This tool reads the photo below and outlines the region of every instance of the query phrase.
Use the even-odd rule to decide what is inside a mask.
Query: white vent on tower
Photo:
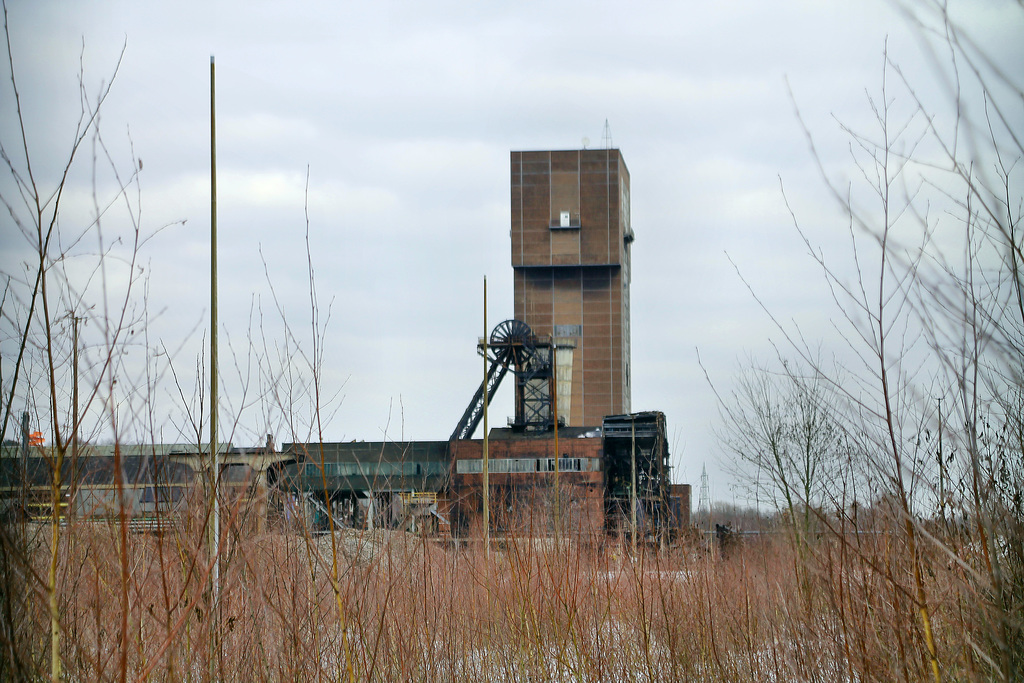
[[[570,211],[560,211],[560,227],[565,228],[571,227],[570,218]]]

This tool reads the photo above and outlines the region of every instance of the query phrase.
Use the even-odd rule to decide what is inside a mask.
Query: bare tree
[[[728,397],[720,397],[719,405],[723,424],[718,437],[734,458],[734,471],[757,500],[765,500],[784,513],[792,525],[799,545],[804,546],[813,527],[816,508],[820,509],[828,500],[827,484],[835,475],[841,447],[842,431],[831,406],[829,385],[817,369],[806,370],[784,361],[778,371],[752,362],[743,371],[736,387]]]
[[[142,321],[145,302],[135,292],[142,275],[136,259],[147,237],[139,221],[139,161],[133,157],[123,164],[115,161],[100,130],[98,118],[118,73],[121,56],[97,91],[88,87],[84,69],[78,75],[80,109],[57,174],[51,177],[39,171],[51,165],[32,146],[35,103],[23,98],[17,73],[16,45],[4,2],[4,31],[9,79],[5,95],[16,113],[15,138],[0,140],[0,154],[7,172],[0,194],[9,226],[24,239],[22,254],[32,254],[3,275],[5,286],[0,322],[4,342],[2,357],[2,436],[5,440],[13,431],[12,413],[19,404],[44,428],[50,444],[36,453],[46,466],[49,495],[49,562],[44,576],[32,570],[30,548],[24,544],[24,529],[5,523],[0,530],[6,577],[23,576],[20,595],[6,593],[2,633],[6,648],[0,675],[34,680],[38,675],[30,655],[35,648],[23,624],[14,623],[12,601],[45,598],[49,624],[49,677],[55,681],[62,678],[63,627],[59,601],[61,568],[58,563],[69,482],[68,459],[78,443],[87,415],[118,443],[119,425],[113,387],[125,371],[123,353],[130,330]],[[122,660],[128,648],[128,565],[126,527],[122,522],[119,552],[122,619],[118,629]],[[67,210],[73,175],[80,166],[94,179],[91,211]],[[85,321],[94,332],[80,377],[77,359],[82,346],[77,332]],[[97,191],[100,176],[111,179],[114,190],[104,197]],[[109,285],[114,276],[125,286]],[[67,265],[74,258],[76,276]],[[123,492],[118,489],[123,514]]]
[[[986,461],[981,435],[997,430],[1011,436],[1018,408],[1009,397],[1019,395],[1022,374],[1020,254],[1021,185],[1012,172],[1022,155],[1019,106],[1024,89],[1001,72],[949,17],[945,3],[924,2],[908,13],[926,37],[936,37],[948,60],[941,71],[948,80],[952,118],[943,119],[928,108],[888,52],[884,53],[881,88],[868,100],[875,121],[871,131],[842,126],[861,177],[857,183],[833,182],[821,167],[828,189],[849,225],[854,277],[851,282],[813,243],[793,216],[835,299],[856,364],[847,367],[849,379],[830,377],[863,474],[879,482],[896,515],[906,544],[909,576],[888,574],[894,594],[909,600],[919,618],[920,637],[933,679],[940,680],[942,663],[923,556],[932,549],[949,554],[963,571],[964,603],[977,606],[969,630],[973,655],[1001,680],[1016,680],[1021,669],[1020,574],[1012,578],[1006,570],[1015,542],[1002,544],[1020,525],[1008,523],[1013,497],[997,501],[994,473],[1014,471],[993,463],[1020,462],[1022,453],[1012,437],[1002,439]],[[919,511],[928,499],[946,505],[945,475],[949,460],[940,450],[937,469],[923,455],[921,434],[932,431],[947,436],[947,448],[963,454],[964,496],[957,504],[969,520],[977,554],[934,535]],[[799,334],[780,327],[803,360],[818,368],[811,351]],[[965,245],[962,254],[951,254],[939,235],[959,228]],[[953,398],[939,423],[935,396]],[[912,655],[902,654],[906,670],[913,671]],[[969,99],[966,92],[980,92],[980,101]]]

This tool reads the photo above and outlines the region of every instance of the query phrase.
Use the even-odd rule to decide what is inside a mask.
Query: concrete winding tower
[[[511,250],[514,273],[515,317],[527,323],[537,336],[551,336],[558,347],[556,365],[559,417],[568,426],[600,426],[604,417],[631,411],[630,352],[630,246],[634,238],[630,223],[630,196],[629,173],[618,149],[571,150],[566,151],[520,151],[511,153]]]

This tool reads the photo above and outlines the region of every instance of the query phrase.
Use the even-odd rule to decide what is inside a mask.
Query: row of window
[[[555,472],[555,458],[501,458],[488,460],[488,470],[492,473],[524,473]],[[600,471],[600,458],[576,458],[564,457],[558,459],[558,471],[563,472],[593,472]],[[461,474],[481,474],[483,470],[483,461],[479,459],[456,460],[456,473]]]
[[[324,474],[329,477],[348,477],[361,476],[366,478],[403,476],[407,477],[424,476],[443,476],[447,469],[447,464],[439,461],[415,461],[411,462],[372,462],[368,463],[354,462],[329,462],[324,464]],[[306,477],[316,477],[320,476],[319,464],[306,464]]]
[[[443,476],[447,470],[447,463],[439,461],[414,461],[412,462],[375,462],[371,463],[353,462],[329,462],[324,464],[324,474],[329,477],[394,477]],[[555,472],[555,458],[498,458],[489,460],[489,471],[495,473],[528,473]],[[596,472],[601,470],[601,458],[558,457],[558,468],[560,472]],[[460,474],[482,474],[482,460],[478,459],[456,460],[456,472]],[[309,477],[320,477],[320,469],[318,464],[307,464],[305,475]]]
[[[148,503],[158,502],[163,503],[171,503],[179,501],[185,497],[186,489],[180,486],[147,486],[142,491],[139,502]]]

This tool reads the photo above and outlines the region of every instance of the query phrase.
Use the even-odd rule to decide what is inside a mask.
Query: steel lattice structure
[[[503,378],[510,369],[516,378],[515,416],[510,426],[521,429],[547,429],[552,427],[551,385],[554,380],[553,362],[553,349],[550,340],[538,340],[528,325],[520,320],[510,319],[500,323],[493,329],[487,343],[488,366],[486,378],[479,387],[451,436],[452,440],[470,438],[482,419],[485,388],[489,401],[493,398]],[[483,352],[483,342],[479,348]]]

